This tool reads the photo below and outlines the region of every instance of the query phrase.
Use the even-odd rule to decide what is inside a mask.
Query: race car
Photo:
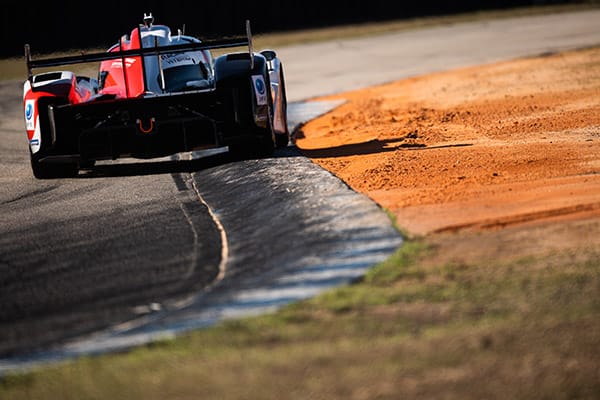
[[[230,153],[240,158],[260,158],[272,155],[275,148],[288,146],[287,107],[283,66],[275,51],[269,49],[258,52],[253,50],[250,22],[246,20],[246,36],[205,40],[186,35],[180,29],[175,36],[167,26],[154,23],[154,16],[145,13],[143,22],[106,51],[81,55],[32,60],[29,44],[24,45],[28,76],[24,84],[24,114],[33,174],[38,179],[76,176],[79,170],[93,167],[96,161],[128,157],[148,159],[208,148],[227,147]],[[98,78],[79,76],[74,72],[62,70],[33,74],[33,70],[89,62],[99,62]],[[212,50],[244,46],[248,49],[213,57]]]

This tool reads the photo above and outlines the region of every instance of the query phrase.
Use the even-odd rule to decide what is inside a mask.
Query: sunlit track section
[[[213,211],[228,233],[230,245],[226,274],[209,291],[199,294],[195,300],[179,310],[171,313],[157,313],[144,324],[124,324],[86,338],[70,342],[60,349],[39,354],[36,359],[24,357],[0,363],[0,372],[18,368],[29,368],[37,364],[86,355],[122,350],[154,341],[169,338],[193,329],[205,328],[224,320],[272,312],[289,303],[309,298],[333,287],[349,283],[363,276],[368,269],[390,256],[402,243],[402,239],[392,226],[386,215],[369,199],[352,191],[336,178],[290,149],[290,156],[264,160],[266,165],[249,175],[244,175],[244,170],[255,170],[254,166],[242,163],[195,174],[195,178],[202,196],[210,205],[215,197],[223,200],[221,190],[230,191],[230,201],[219,201]],[[236,198],[251,190],[264,199],[264,189],[274,190],[276,195],[267,197],[260,210],[246,211],[232,205]],[[290,183],[281,184],[280,168],[295,176]],[[239,175],[247,183],[233,182],[222,175]],[[260,223],[266,215],[275,216],[268,225]],[[244,240],[251,232],[255,232],[252,241]],[[293,219],[304,221],[300,224],[289,222]]]
[[[168,316],[162,323],[172,328],[172,333],[209,325],[221,320],[270,312],[286,304],[311,297],[329,288],[351,282],[360,277],[375,264],[385,260],[403,241],[382,211],[368,199],[352,191],[339,180],[289,149],[286,156],[263,161],[258,169],[251,161],[213,170],[200,172],[195,175],[202,196],[210,204],[216,204],[214,212],[228,232],[231,245],[227,274],[214,291],[199,299],[198,303],[178,313]],[[245,203],[251,206],[251,211],[231,206],[236,198],[246,198]],[[146,330],[139,330],[138,335],[151,334]],[[250,259],[254,260],[255,267],[249,270]],[[259,194],[267,192],[273,193],[266,198]],[[244,237],[254,237],[252,241],[243,240]],[[217,203],[212,201],[214,197],[222,200]]]

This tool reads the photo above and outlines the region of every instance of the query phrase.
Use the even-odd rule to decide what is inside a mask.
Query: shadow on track
[[[223,152],[218,154],[203,156],[189,160],[176,159],[166,160],[134,160],[126,163],[104,164],[97,165],[88,170],[82,170],[77,178],[82,179],[116,177],[153,175],[187,173],[192,173],[244,160],[233,156],[227,152]],[[283,148],[276,149],[274,154],[270,158],[304,157],[294,145]]]
[[[110,164],[103,164],[95,166],[92,170],[83,171],[78,177],[83,179],[90,178],[115,177],[132,176],[155,175],[181,173],[189,173],[226,164],[232,161],[228,154],[218,154],[216,155],[198,159],[186,160],[136,161],[126,163]]]

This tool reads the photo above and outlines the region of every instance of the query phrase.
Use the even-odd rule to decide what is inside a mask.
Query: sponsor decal
[[[258,105],[266,105],[267,103],[266,86],[262,75],[252,75],[253,83],[256,99]]]
[[[37,139],[31,139],[30,141],[30,145],[35,146],[39,145],[39,140]]]
[[[34,130],[35,128],[35,100],[26,100],[25,105],[25,111],[24,109],[25,114],[26,130]]]
[[[196,61],[190,54],[184,53],[182,54],[162,54],[161,57],[162,62],[167,65],[189,65],[196,64]]]
[[[262,95],[265,93],[265,85],[262,79],[257,79],[255,82],[258,93]]]

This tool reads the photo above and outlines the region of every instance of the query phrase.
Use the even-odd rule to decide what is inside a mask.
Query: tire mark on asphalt
[[[24,193],[11,199],[6,200],[1,203],[0,204],[5,205],[7,205],[11,203],[17,202],[21,200],[27,199],[50,192],[54,190],[59,187],[57,185],[53,185],[47,187],[31,191],[32,192]]]

